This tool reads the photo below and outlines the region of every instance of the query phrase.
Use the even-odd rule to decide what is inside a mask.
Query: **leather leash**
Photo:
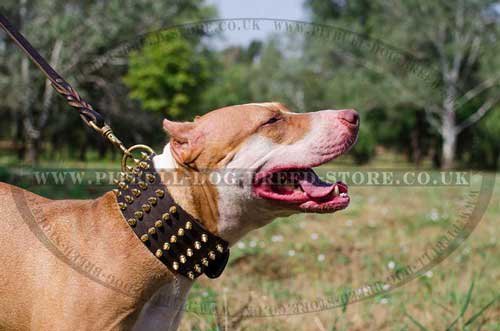
[[[58,74],[14,26],[0,12],[0,25],[10,37],[27,55],[45,75],[57,92],[65,98],[69,105],[77,109],[85,124],[101,134],[123,153],[120,178],[114,181],[119,187],[113,190],[117,198],[118,204],[125,219],[137,236],[160,261],[171,271],[176,274],[181,274],[193,280],[204,273],[210,278],[216,278],[222,273],[227,263],[230,252],[227,242],[209,231],[196,219],[177,205],[163,184],[159,174],[155,171],[153,162],[154,152],[148,145],[135,145],[128,148],[116,137],[109,125],[106,124],[101,114],[95,110],[89,103],[82,99],[75,89]],[[134,158],[132,152],[142,151],[142,159]],[[128,158],[133,158],[136,167],[127,166]]]
[[[54,89],[66,99],[69,105],[77,109],[81,117],[85,124],[101,134],[125,154],[129,154],[126,147],[123,144],[114,134],[111,128],[105,123],[101,114],[93,109],[91,105],[81,98],[77,91],[56,72],[38,52],[24,37],[8,20],[5,16],[0,13],[0,25],[17,45],[37,66],[45,75],[52,85]]]

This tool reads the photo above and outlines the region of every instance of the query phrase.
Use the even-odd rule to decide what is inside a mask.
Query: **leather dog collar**
[[[113,190],[117,198],[118,203],[124,217],[137,236],[156,257],[172,272],[194,279],[204,273],[210,278],[217,278],[223,271],[227,263],[230,252],[226,241],[207,230],[202,224],[175,202],[162,182],[159,174],[155,171],[152,159],[154,154],[144,155],[142,160],[137,162],[137,166],[128,173],[122,173],[120,180],[115,180],[118,188]]]

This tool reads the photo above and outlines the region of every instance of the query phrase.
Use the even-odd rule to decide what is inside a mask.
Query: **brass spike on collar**
[[[146,245],[153,255],[157,258],[172,272],[193,279],[205,274],[210,278],[217,278],[223,271],[227,263],[230,252],[226,241],[207,230],[202,224],[175,202],[162,182],[159,174],[155,171],[152,159],[155,154],[144,154],[131,171],[121,175],[117,183],[117,189],[113,190],[115,194],[124,218],[140,240]]]

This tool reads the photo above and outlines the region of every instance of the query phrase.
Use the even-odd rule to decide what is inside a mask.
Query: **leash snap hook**
[[[115,146],[119,148],[122,152],[122,153],[127,154],[128,150],[125,146],[121,141],[121,140],[117,138],[110,126],[109,127],[106,123],[101,127],[98,126],[94,121],[90,120],[86,122],[88,126],[95,130],[95,131],[100,133],[103,136]]]

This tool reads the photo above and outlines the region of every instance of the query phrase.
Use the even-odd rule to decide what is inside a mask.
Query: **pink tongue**
[[[333,190],[336,184],[332,184],[324,182],[311,170],[304,172],[303,178],[299,180],[299,184],[309,197],[314,198],[323,198],[329,195]]]

